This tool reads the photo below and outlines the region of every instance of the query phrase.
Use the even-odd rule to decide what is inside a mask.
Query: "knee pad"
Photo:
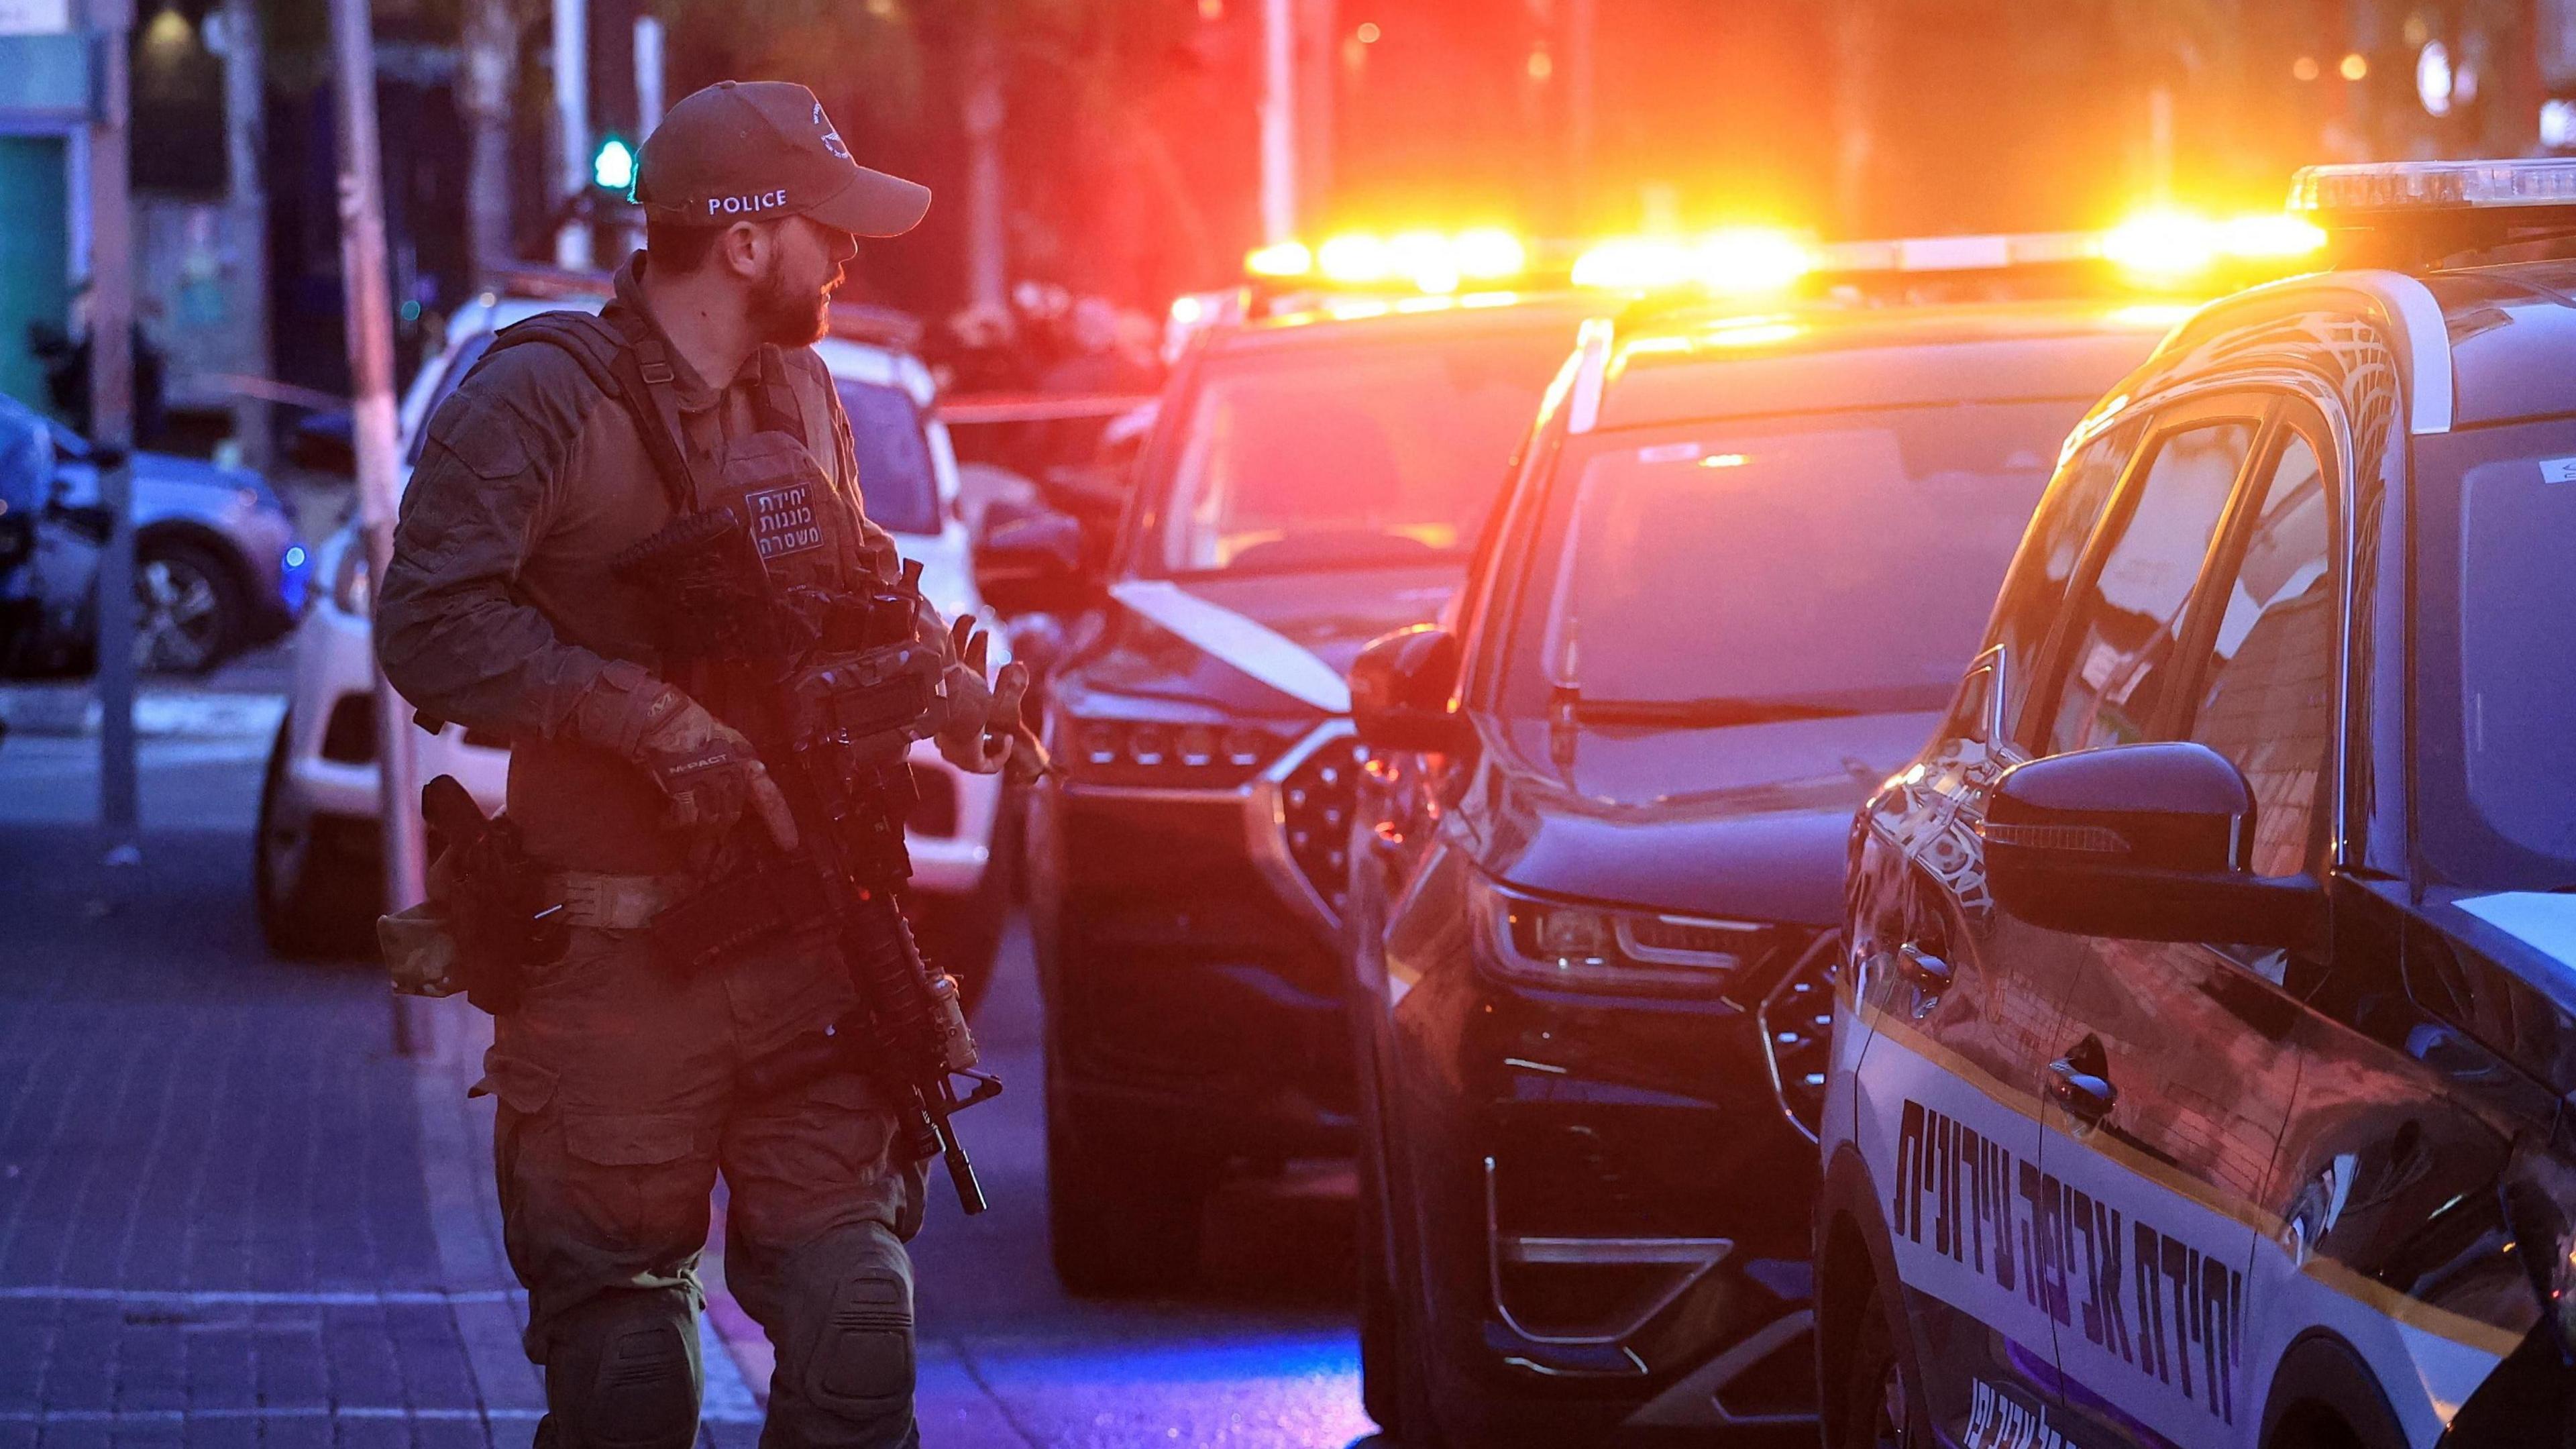
[[[698,1362],[687,1309],[656,1297],[645,1303],[620,1303],[615,1296],[587,1306],[556,1328],[545,1374],[551,1422],[558,1422],[558,1449],[689,1449],[696,1437],[699,1406]]]
[[[838,1284],[807,1370],[808,1393],[817,1405],[845,1418],[865,1420],[899,1412],[908,1415],[915,1384],[912,1302],[908,1280],[891,1268],[854,1273]]]

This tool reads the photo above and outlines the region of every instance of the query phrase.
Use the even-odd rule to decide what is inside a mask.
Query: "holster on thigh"
[[[555,1449],[689,1449],[697,1435],[701,1374],[697,1339],[687,1294],[670,1290],[606,1293],[562,1314],[552,1325],[544,1349],[548,1417]]]

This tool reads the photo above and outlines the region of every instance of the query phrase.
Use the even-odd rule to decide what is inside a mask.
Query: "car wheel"
[[[927,961],[957,978],[962,1005],[971,1019],[990,986],[1013,893],[1013,867],[1020,850],[1021,829],[1016,793],[1005,791],[995,818],[986,869],[974,891],[958,895],[921,893],[914,896],[912,914],[919,943]]]
[[[1109,1131],[1085,1121],[1050,1073],[1047,1094],[1048,1204],[1052,1265],[1066,1290],[1084,1296],[1125,1296],[1171,1290],[1186,1285],[1196,1273],[1207,1197],[1215,1175],[1208,1165],[1179,1155],[1144,1135]]]
[[[134,645],[136,668],[149,672],[200,674],[212,669],[239,648],[250,632],[242,585],[226,559],[208,547],[187,539],[148,538],[138,541],[134,580],[137,609]]]
[[[1836,1431],[1827,1449],[1927,1449],[1935,1441],[1925,1428],[1922,1408],[1905,1371],[1886,1313],[1873,1289],[1854,1295],[1859,1321],[1853,1325],[1848,1371],[1838,1391],[1843,1400],[1832,1423]]]
[[[260,795],[253,853],[254,893],[262,934],[271,951],[291,959],[343,958],[364,955],[373,948],[373,920],[382,908],[377,862],[357,846],[356,831],[302,809],[286,795],[286,762],[292,722],[282,722],[272,745]]]

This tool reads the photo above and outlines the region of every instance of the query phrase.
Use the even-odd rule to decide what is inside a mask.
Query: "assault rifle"
[[[649,580],[672,614],[663,633],[676,652],[758,689],[768,717],[753,740],[799,827],[800,843],[792,854],[759,847],[750,865],[661,911],[653,923],[658,949],[684,968],[705,967],[820,916],[828,920],[861,1006],[831,1029],[802,1039],[745,1067],[739,1085],[753,1097],[775,1095],[854,1065],[870,1073],[892,1099],[910,1160],[942,1158],[967,1214],[987,1205],[950,1118],[1000,1093],[999,1079],[976,1069],[977,1054],[951,979],[924,961],[896,900],[911,871],[903,820],[918,799],[906,758],[911,743],[936,731],[945,702],[946,654],[920,634],[919,564],[907,562],[900,581],[857,595],[807,588],[773,589],[742,524],[725,510],[688,514],[613,562],[620,576]]]

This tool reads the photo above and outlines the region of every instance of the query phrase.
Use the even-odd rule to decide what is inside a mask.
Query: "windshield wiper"
[[[1571,707],[1576,718],[1586,723],[1652,725],[1688,728],[1708,728],[1789,721],[1852,717],[1859,712],[1848,706],[1788,700],[1767,700],[1717,697],[1681,700],[1602,700],[1578,696]]]

